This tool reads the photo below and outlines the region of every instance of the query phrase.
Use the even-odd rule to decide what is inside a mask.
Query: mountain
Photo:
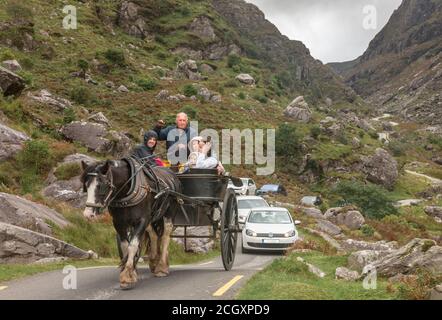
[[[442,88],[442,0],[404,0],[398,9],[394,12],[389,21],[370,43],[368,48],[363,55],[353,62],[330,64],[333,69],[342,76],[346,83],[371,103],[385,111],[393,111],[411,120],[416,120],[431,124],[442,123],[442,100],[439,94]]]

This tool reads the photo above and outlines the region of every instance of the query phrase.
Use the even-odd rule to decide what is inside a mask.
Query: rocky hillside
[[[440,94],[442,87],[442,2],[433,0],[404,0],[400,7],[395,11],[387,24],[371,42],[365,53],[354,62],[338,63],[329,65],[342,75],[346,83],[369,102],[382,109],[392,111],[403,116],[407,119],[420,121],[430,124],[440,124],[442,112]]]
[[[55,210],[68,220],[69,225],[47,224],[48,234],[104,256],[115,255],[113,232],[108,216],[99,224],[89,224],[82,220],[81,212],[85,199],[79,179],[81,159],[87,162],[123,156],[140,139],[140,131],[148,129],[161,117],[171,124],[177,111],[186,111],[192,120],[198,120],[200,128],[276,128],[277,168],[272,176],[256,176],[255,165],[225,166],[233,175],[253,177],[258,184],[283,183],[290,196],[276,200],[290,204],[294,211],[309,227],[349,238],[367,241],[396,240],[402,245],[417,237],[442,243],[441,202],[442,157],[441,128],[429,128],[389,115],[374,118],[372,105],[366,103],[331,70],[310,56],[308,49],[300,42],[287,39],[268,21],[257,7],[240,0],[197,1],[183,0],[102,0],[77,2],[78,30],[68,30],[61,27],[64,16],[59,2],[7,0],[0,3],[0,144],[0,193],[19,195],[23,201],[37,202]],[[0,232],[0,239],[14,227],[25,228],[12,205],[0,203],[1,221],[7,225]],[[11,262],[17,245],[30,249],[28,259],[44,258],[24,244],[8,237],[9,248],[0,247],[0,256]],[[322,208],[294,207],[304,195],[322,195]],[[343,210],[343,217],[324,222],[308,221],[312,211],[320,221],[328,210]],[[437,56],[415,60],[427,63]],[[29,230],[43,234],[41,228]],[[56,253],[50,249],[49,257]]]

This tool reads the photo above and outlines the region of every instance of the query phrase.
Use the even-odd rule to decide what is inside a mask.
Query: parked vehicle
[[[242,233],[242,252],[245,253],[255,250],[266,250],[284,251],[292,245],[298,238],[298,232],[295,225],[301,223],[298,221],[293,221],[289,212],[286,208],[274,207],[263,207],[261,208],[253,208],[248,215]]]
[[[256,195],[275,194],[281,194],[285,196],[287,196],[287,192],[284,186],[279,184],[266,184],[256,191]]]
[[[236,194],[243,195],[254,195],[256,191],[256,185],[254,181],[252,179],[248,178],[240,178],[243,184],[241,187],[236,186],[231,182],[230,181],[227,187],[228,188],[234,190]]]
[[[258,196],[239,196],[237,197],[238,209],[238,216],[240,227],[241,228],[244,224],[248,214],[249,214],[250,210],[254,208],[265,207],[269,207],[269,204],[262,197]]]

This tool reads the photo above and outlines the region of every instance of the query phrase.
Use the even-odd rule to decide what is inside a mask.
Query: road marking
[[[213,295],[214,297],[218,297],[221,296],[227,291],[237,282],[245,276],[242,275],[237,275],[227,283],[216,291]]]
[[[0,286],[0,291],[4,290],[8,288],[8,286]]]
[[[199,264],[201,266],[211,264],[214,262],[212,261],[208,261],[210,262],[207,262]]]

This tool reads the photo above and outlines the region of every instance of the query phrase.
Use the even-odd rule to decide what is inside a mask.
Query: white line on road
[[[199,264],[201,266],[211,264],[215,261],[210,261],[208,262],[207,262]]]
[[[4,290],[8,288],[8,286],[0,286],[0,291]]]
[[[227,291],[237,282],[244,277],[242,276],[244,275],[237,275],[227,283],[216,291],[213,295],[215,297],[219,297],[221,296]]]

